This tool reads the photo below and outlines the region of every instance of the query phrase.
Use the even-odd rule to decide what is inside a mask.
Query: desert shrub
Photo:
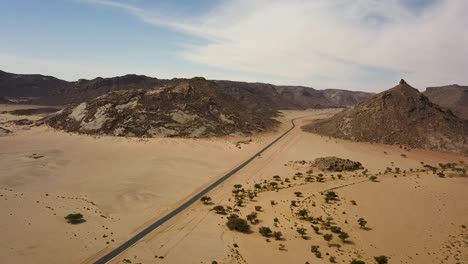
[[[388,257],[381,255],[383,256],[379,256],[375,257],[374,258],[377,264],[387,264],[388,262]]]
[[[370,176],[369,179],[374,182],[376,182],[378,178],[376,177],[378,176],[372,175],[374,176]]]
[[[229,217],[227,223],[226,222],[227,227],[231,230],[234,230],[243,233],[251,233],[250,226],[246,220],[238,217]]]
[[[344,243],[349,237],[349,236],[346,232],[342,231],[338,236]]]
[[[212,200],[211,197],[207,196],[204,196],[200,198],[200,201],[204,203],[205,204],[209,204],[211,201]]]
[[[261,227],[259,228],[259,232],[262,236],[266,237],[270,237],[272,233],[272,230],[268,227]]]
[[[309,212],[307,209],[300,209],[297,213],[297,215],[303,218],[304,219],[308,216]]]
[[[331,226],[330,231],[334,233],[338,233],[337,234],[342,232],[341,228],[337,226]]]
[[[262,210],[262,206],[256,206],[254,207],[257,212],[261,212]]]
[[[294,193],[296,196],[297,197],[302,197],[302,192],[294,192]]]
[[[248,192],[248,196],[251,201],[256,197],[256,193],[249,190]]]
[[[316,234],[319,234],[320,228],[317,226],[311,225],[311,226]]]
[[[277,240],[281,240],[283,235],[282,232],[278,231],[274,231],[276,232],[273,232],[273,237]]]
[[[361,228],[365,228],[367,223],[367,221],[363,218],[359,218],[358,220],[358,224],[359,224]]]
[[[324,240],[328,242],[328,243],[333,239],[333,235],[331,234],[327,234],[323,235]]]
[[[291,206],[293,207],[297,207],[297,201],[293,200],[291,202]]]
[[[236,184],[235,183],[234,188],[238,189],[242,188],[242,185],[240,184]]]
[[[332,263],[336,263],[336,257],[330,256],[329,261]]]
[[[255,188],[260,189],[262,188],[261,184],[258,184],[258,183],[254,185]]]
[[[278,184],[277,182],[271,182],[269,183],[271,187],[272,185],[273,188],[277,188]]]
[[[308,230],[302,227],[299,228],[297,228],[296,231],[304,238],[306,234],[307,231]]]
[[[214,206],[212,210],[214,210],[217,214],[221,214],[223,215],[227,214],[226,209],[223,207],[225,206],[219,205],[215,206]]]
[[[351,261],[350,264],[365,264],[365,262],[361,260],[355,260],[355,259]]]
[[[312,245],[311,248],[311,252],[314,253],[318,251],[319,251],[319,246],[317,245]]]
[[[336,201],[340,200],[338,198],[338,194],[336,192],[332,191],[328,191],[324,194],[325,196],[325,200],[328,204],[329,202],[330,201]]]
[[[259,221],[257,217],[257,212],[254,212],[250,213],[250,214],[246,216],[247,220],[253,224],[257,224]]]
[[[357,205],[357,202],[354,200],[352,200],[350,201],[352,205]]]
[[[68,215],[64,217],[67,221],[68,223],[73,224],[78,224],[86,222],[86,220],[84,219],[82,214],[78,213],[71,213],[73,214],[68,214]]]

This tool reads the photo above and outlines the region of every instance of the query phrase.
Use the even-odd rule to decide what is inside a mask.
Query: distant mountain
[[[68,82],[56,78],[51,76],[47,76],[36,74],[16,74],[0,71],[0,97],[25,98],[36,99],[42,97],[49,96],[57,92],[68,85]]]
[[[304,127],[304,130],[328,136],[358,141],[405,145],[417,148],[422,148],[468,154],[468,123],[433,103],[425,96],[402,80],[396,87],[376,95],[370,98],[353,108],[345,110],[328,119],[317,121]]]
[[[428,87],[424,93],[431,101],[439,105],[444,108],[449,109],[455,114],[461,118],[468,120],[468,86],[448,85],[449,86],[433,87]]]
[[[296,109],[317,108],[338,107],[331,103],[321,92],[314,89],[300,86],[278,86],[270,84],[260,83],[253,83],[229,81],[215,81],[221,87],[229,94],[242,101],[246,101],[249,105],[264,104],[269,105],[276,109]]]
[[[141,75],[128,75],[110,78],[98,78],[91,80],[81,80],[74,82],[63,81],[53,77],[40,75],[25,75],[0,72],[0,97],[11,98],[15,100],[21,99],[23,102],[48,105],[58,105],[77,104],[92,99],[109,92],[133,89],[156,89],[183,79],[174,79],[170,80],[153,78]],[[270,84],[227,81],[215,81],[220,88],[235,98],[244,102],[246,106],[253,107],[259,104],[267,105],[275,109],[296,109],[342,107],[353,106],[372,94],[340,90],[316,90],[312,88],[299,86],[278,86]]]
[[[328,89],[321,91],[325,98],[326,98],[334,105],[344,107],[350,107],[354,106],[367,99],[374,95],[374,93],[373,93],[354,91],[335,89]]]
[[[48,118],[45,122],[55,128],[67,131],[87,134],[144,137],[198,137],[221,136],[233,134],[249,134],[269,130],[279,123],[273,119],[278,113],[267,105],[248,106],[245,101],[241,101],[227,93],[215,82],[206,80],[202,78],[194,78],[187,80],[173,80],[162,87],[143,89],[129,89],[109,92],[96,98],[85,101],[75,106],[71,106]]]

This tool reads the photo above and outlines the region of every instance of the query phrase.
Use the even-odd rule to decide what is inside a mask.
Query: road
[[[289,133],[296,127],[295,120],[302,118],[303,117],[299,117],[291,120],[291,128],[282,134],[277,138],[254,155],[244,162],[220,178],[198,193],[181,205],[170,212],[135,235],[115,249],[103,256],[93,263],[98,264],[104,264],[109,262],[123,252],[135,244],[140,240],[181,212],[200,200],[200,198],[204,196],[219,185],[242,169],[284,137]]]

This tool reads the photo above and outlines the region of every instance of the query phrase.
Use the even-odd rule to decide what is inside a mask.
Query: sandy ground
[[[467,157],[429,151],[405,150],[398,147],[373,144],[355,143],[322,137],[296,129],[273,148],[265,153],[253,163],[208,195],[213,199],[213,205],[196,204],[164,225],[113,261],[113,263],[216,263],[284,263],[330,263],[330,257],[334,257],[337,263],[349,263],[353,259],[363,260],[367,263],[375,263],[374,257],[383,255],[389,257],[389,263],[468,263],[468,177],[455,177],[452,172],[445,172],[447,177],[442,178],[425,169],[422,165],[454,162],[463,168],[468,162]],[[310,160],[326,156],[336,156],[361,162],[368,171],[366,176],[362,171],[343,173],[340,180],[337,173],[320,172],[313,168],[312,175],[324,174],[325,182],[306,182],[304,176],[294,177],[297,172],[307,175],[308,166],[290,165],[290,161]],[[231,206],[235,214],[243,218],[250,213],[256,211],[255,206],[261,206],[262,210],[258,214],[259,224],[251,224],[252,234],[247,234],[231,231],[226,227],[227,215],[220,215],[211,210],[216,205]],[[268,185],[274,175],[280,175],[279,190],[258,191],[257,196],[251,201],[246,197],[243,207],[235,205],[232,191],[235,184],[241,184],[245,190],[254,190],[255,183]],[[258,231],[261,226],[269,227],[274,231],[281,231],[285,239],[279,241],[261,236]],[[323,226],[327,223],[339,227],[350,235],[344,243],[337,235]],[[322,193],[331,188],[339,195],[339,201],[326,203]],[[312,119],[330,115],[329,110],[304,113],[310,117],[300,120],[303,124]],[[301,218],[296,213],[301,209],[305,209],[315,219],[322,217],[323,222]],[[311,252],[311,245],[319,246],[321,259]],[[367,221],[367,227],[362,229],[356,221],[362,217]],[[332,239],[329,243],[323,239],[323,234],[333,234]],[[301,227],[306,229],[305,239],[296,230]],[[368,179],[368,175],[377,175],[379,181],[373,182]],[[313,230],[312,225],[319,227],[318,234]],[[302,116],[297,111],[289,115]],[[295,192],[302,192],[301,197],[296,197]],[[296,201],[297,207],[291,205],[292,200]],[[384,172],[389,167],[393,172]]]
[[[286,124],[276,132],[250,138],[254,141],[237,148],[235,142],[249,138],[228,138],[212,140],[202,139],[154,139],[144,140],[109,137],[95,137],[58,132],[46,127],[18,126],[8,122],[25,118],[37,121],[38,116],[15,116],[5,113],[0,115],[1,126],[14,132],[0,138],[0,228],[0,258],[2,262],[17,263],[80,263],[102,251],[115,247],[135,232],[188,197],[197,189],[211,182],[246,159],[288,127],[288,117],[280,118]],[[67,224],[64,217],[70,213],[82,213],[87,222],[77,225]],[[32,107],[31,106],[0,106],[0,112]]]
[[[390,257],[390,263],[468,263],[468,177],[439,177],[431,172],[422,171],[422,165],[464,161],[468,163],[467,157],[427,151],[404,150],[396,146],[356,143],[326,138],[300,131],[299,126],[311,120],[332,115],[337,110],[319,110],[314,111],[286,111],[281,119],[284,125],[277,132],[253,137],[253,142],[237,149],[235,142],[246,138],[228,138],[212,140],[160,139],[143,140],[107,137],[94,137],[61,133],[45,127],[22,127],[6,124],[6,128],[15,131],[12,135],[0,137],[0,202],[1,214],[0,233],[3,237],[0,247],[0,259],[13,263],[91,263],[94,259],[116,247],[135,233],[187,199],[194,193],[239,164],[272,140],[288,127],[290,118],[306,116],[298,121],[298,127],[255,161],[209,194],[213,201],[212,205],[196,204],[164,225],[118,257],[111,263],[246,263],[329,263],[332,255],[338,263],[349,263],[351,259],[361,259],[374,264],[373,256],[384,255]],[[378,182],[372,182],[361,172],[343,173],[340,180],[337,173],[324,173],[325,182],[308,182],[304,179],[309,167],[290,163],[290,161],[310,160],[325,156],[335,156],[360,161],[368,171],[367,175],[378,175]],[[216,214],[210,209],[215,205],[231,206],[242,219],[262,205],[258,224],[251,224],[252,234],[244,234],[228,230],[225,215]],[[256,190],[257,196],[251,201],[247,198],[242,206],[235,206],[232,190],[234,184],[240,184],[246,189],[254,190],[254,184],[269,185],[275,175],[280,175],[279,189]],[[311,223],[310,219],[303,219],[295,214],[301,209],[306,209],[311,217],[326,219],[333,225],[340,227],[350,235],[345,244],[335,234],[324,228],[323,223]],[[262,225],[283,233],[284,240],[262,237],[258,230]],[[67,213],[83,213],[87,221],[78,225],[67,224],[63,218]],[[339,195],[339,201],[326,203],[321,192],[331,188]],[[311,245],[317,245],[323,257],[317,258],[311,251]],[[361,216],[367,220],[367,229],[360,228],[357,221]],[[0,118],[0,123],[20,117],[3,114]],[[300,226],[306,229],[305,239],[296,231]],[[332,242],[327,243],[322,235],[333,234]],[[316,235],[311,225],[321,228]],[[320,172],[313,168],[312,175],[317,176]],[[388,166],[393,172],[383,173]],[[301,197],[296,197],[295,192],[302,192]],[[291,205],[291,201],[296,201],[297,207]],[[397,166],[401,172],[395,173]],[[295,176],[299,172],[305,176]]]

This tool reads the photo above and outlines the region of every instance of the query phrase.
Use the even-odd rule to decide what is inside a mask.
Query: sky
[[[132,73],[164,78],[203,76],[208,79],[222,79],[292,85],[303,85],[320,89],[335,88],[377,92],[395,86],[402,77],[415,88],[423,89],[428,86],[468,83],[468,1],[462,0],[207,0],[0,0],[0,70],[17,73],[40,73],[71,81],[83,78],[110,77]]]

